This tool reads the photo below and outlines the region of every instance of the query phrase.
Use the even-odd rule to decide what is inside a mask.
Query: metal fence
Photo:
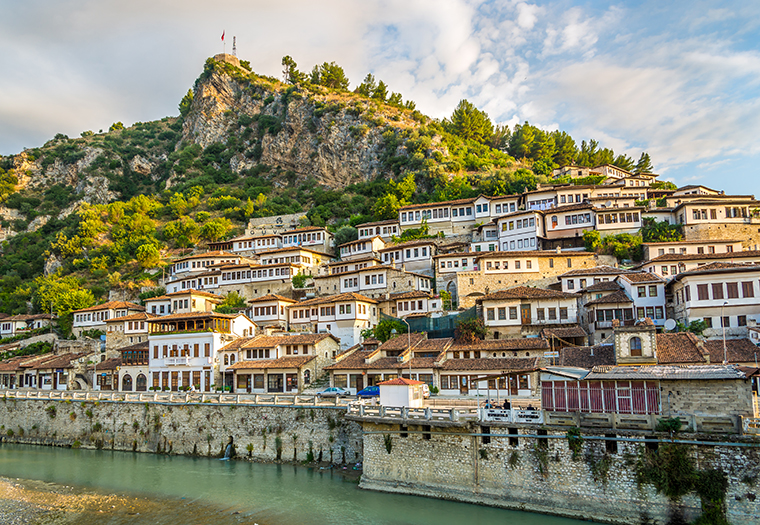
[[[660,414],[660,394],[656,382],[635,382],[621,381],[613,382],[559,381],[542,382],[542,409],[547,410],[565,412],[611,413],[624,414]]]

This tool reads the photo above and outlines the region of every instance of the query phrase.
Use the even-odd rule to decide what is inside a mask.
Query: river
[[[356,482],[331,469],[325,469],[190,457],[4,444],[0,444],[0,477],[34,481],[33,489],[43,489],[41,499],[86,495],[88,504],[61,503],[58,519],[44,522],[88,524],[172,524],[217,525],[221,523],[256,523],[260,525],[306,524],[311,525],[444,525],[448,524],[487,525],[499,524],[522,525],[570,525],[584,523],[580,521],[419,497],[372,492],[359,489]],[[92,494],[103,498],[93,500]]]

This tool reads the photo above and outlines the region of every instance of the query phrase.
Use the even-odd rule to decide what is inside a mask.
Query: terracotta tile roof
[[[628,273],[622,274],[619,278],[625,279],[632,283],[662,283],[666,281],[656,274],[648,272],[637,272],[635,273]]]
[[[380,240],[384,246],[386,244],[379,235],[376,235],[371,237],[359,239],[353,241],[349,241],[345,243],[339,245],[338,248],[342,248],[343,247],[361,243],[370,242],[376,239]]]
[[[111,370],[115,370],[122,365],[122,357],[117,357],[115,358],[111,358],[101,362],[97,363],[96,367],[88,366],[88,369],[94,369],[97,371]]]
[[[388,219],[390,220],[386,220],[366,223],[358,224],[356,227],[357,229],[365,227],[378,226],[394,224],[398,224],[399,223],[398,219]]]
[[[536,337],[530,338],[522,338],[490,340],[484,340],[471,344],[454,343],[449,350],[454,351],[500,351],[504,350],[508,351],[521,350],[542,350],[550,348],[546,339]]]
[[[43,313],[39,314],[20,314],[9,317],[3,317],[2,319],[6,321],[27,321],[41,319],[50,319],[52,318],[51,314],[46,314]]]
[[[355,259],[338,261],[328,263],[327,266],[330,267],[344,265],[351,265],[369,261],[383,262],[379,258],[369,255],[363,257]],[[338,274],[330,274],[333,275],[340,275]]]
[[[566,327],[551,327],[543,328],[541,332],[542,337],[548,340],[552,336],[562,339],[569,338],[586,337],[588,335],[582,327],[577,325]]]
[[[423,339],[413,348],[413,352],[431,352],[436,351],[440,352],[445,350],[451,346],[454,342],[453,338],[433,338],[431,339]]]
[[[257,298],[251,299],[247,302],[252,303],[270,301],[282,301],[291,303],[295,303],[298,301],[276,294],[268,294]]]
[[[139,342],[131,345],[116,349],[121,352],[122,351],[149,350],[149,343],[146,339],[146,341]]]
[[[553,214],[567,212],[576,211],[585,209],[592,210],[593,206],[587,202],[582,203],[574,204],[571,205],[559,206],[543,210],[544,214]]]
[[[285,231],[280,234],[282,235],[305,232],[312,231],[323,231],[327,232],[326,228],[321,227],[311,226],[301,227]]]
[[[319,334],[304,334],[281,336],[277,336],[259,335],[254,337],[242,338],[237,339],[220,349],[220,351],[227,351],[239,349],[267,348],[271,349],[281,345],[314,345],[326,339],[330,338],[339,343],[339,339],[328,333],[321,333]]]
[[[477,299],[478,303],[485,301],[496,300],[525,299],[574,299],[578,296],[575,294],[552,290],[522,286],[512,288],[492,293]]]
[[[406,334],[408,333],[402,333],[388,340],[377,348],[380,351],[389,351],[406,350],[409,346],[409,341],[411,341],[411,347],[413,348],[427,337],[425,334],[417,333]]]
[[[538,369],[538,358],[520,357],[522,358],[491,358],[469,359],[450,359],[441,364],[441,370],[452,371],[484,370],[513,371],[530,371]]]
[[[56,356],[49,356],[50,358],[36,362],[33,366],[29,368],[34,369],[73,368],[72,361],[73,361],[89,354],[85,352],[80,353],[69,353]]]
[[[602,304],[616,304],[631,303],[633,302],[627,295],[623,290],[619,290],[595,300],[589,301],[584,305],[587,306]]]
[[[656,335],[657,351],[657,358],[658,364],[672,364],[695,363],[699,364],[707,362],[698,345],[701,341],[693,334],[689,332],[681,332],[679,333],[665,333]]]
[[[408,363],[400,363],[396,357],[380,358],[371,363],[364,362],[376,350],[362,350],[357,351],[343,359],[338,363],[324,367],[327,370],[371,370],[394,369],[398,369],[406,366],[408,369]]]
[[[421,291],[409,291],[411,292],[406,292],[390,294],[389,300],[397,300],[417,298],[433,298],[433,295],[427,292]]]
[[[560,275],[559,278],[576,276],[597,275],[616,275],[632,273],[631,271],[613,267],[606,265],[601,265],[595,267],[571,270]]]
[[[617,282],[613,281],[600,281],[599,283],[595,283],[578,291],[584,293],[602,291],[614,291],[621,290],[621,286]]]
[[[210,251],[200,254],[196,254],[182,257],[174,260],[172,263],[181,262],[187,260],[202,258],[230,257],[236,258],[240,258],[240,256],[236,254],[228,252],[220,251]]]
[[[580,251],[564,251],[558,252],[555,250],[536,250],[534,251],[500,251],[478,252],[470,252],[470,255],[474,253],[478,255],[475,259],[499,258],[501,259],[519,257],[551,257],[555,258],[586,257],[593,257],[596,255],[592,252]]]
[[[290,356],[267,360],[245,361],[239,361],[234,364],[230,368],[234,370],[265,369],[282,369],[299,368],[317,357],[314,355],[306,355],[304,356]]]
[[[357,293],[351,292],[339,294],[324,297],[320,297],[299,302],[290,306],[289,308],[296,308],[304,306],[308,306],[331,303],[347,301],[359,301],[377,304],[378,301]]]
[[[235,315],[231,315],[212,312],[190,312],[186,313],[176,313],[149,319],[146,322],[160,322],[176,320],[206,318],[213,318],[232,319],[236,317]]]
[[[9,372],[16,371],[20,369],[20,365],[24,360],[28,359],[28,356],[24,356],[20,357],[16,357],[9,359],[0,362],[0,372]]]
[[[651,259],[643,264],[648,264],[660,262],[702,260],[708,260],[712,259],[733,261],[735,259],[751,258],[756,259],[760,257],[760,250],[749,250],[747,251],[716,253],[692,254],[664,254]]]
[[[403,242],[396,244],[390,244],[379,250],[379,252],[391,251],[399,249],[403,249],[409,247],[428,245],[436,245],[435,239],[417,239],[419,240],[414,240]]]
[[[742,339],[726,339],[726,352],[728,363],[754,363],[757,357],[760,353],[760,349],[748,339],[744,338]],[[722,339],[704,340],[704,348],[709,354],[711,364],[717,364],[722,363],[724,358],[724,348]]]
[[[77,313],[95,311],[103,310],[108,309],[130,309],[142,311],[146,309],[142,306],[138,305],[134,303],[123,301],[110,301],[94,306],[87,308],[76,310],[72,313]]]
[[[695,244],[710,244],[715,243],[720,244],[724,244],[737,243],[742,241],[738,239],[729,240],[721,239],[719,240],[692,240],[672,241],[650,242],[646,243],[642,243],[642,245],[647,246],[663,246],[672,245]]]
[[[413,386],[425,384],[424,382],[410,379],[401,377],[403,378],[398,378],[381,382],[377,385],[384,386]]]
[[[597,345],[592,347],[565,347],[560,350],[559,366],[568,367],[573,367],[589,369],[602,365],[614,365],[616,362],[614,345]]]
[[[125,316],[113,318],[106,320],[106,323],[115,323],[127,321],[142,321],[158,317],[157,315],[145,312],[140,312]]]
[[[411,360],[411,365],[412,369],[431,369],[438,368],[436,361],[437,358],[427,358],[413,357]],[[404,367],[409,368],[409,363],[408,361],[405,363],[399,363],[400,367]]]
[[[178,296],[189,295],[201,296],[216,299],[222,301],[224,298],[216,294],[211,293],[203,291],[192,289],[186,289],[178,291],[169,293],[159,296],[149,298],[144,300],[146,302],[162,300],[163,301],[171,299]],[[194,274],[193,278],[197,278],[199,276]]]
[[[400,207],[398,211],[403,211],[413,209],[425,208],[430,207],[442,207],[454,205],[471,204],[475,202],[476,198],[471,198],[467,199],[461,199],[449,201],[441,202],[435,202],[419,204],[414,204]],[[473,218],[474,221],[474,215]]]

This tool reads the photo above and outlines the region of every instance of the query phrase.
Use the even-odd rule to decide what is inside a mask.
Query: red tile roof
[[[574,299],[578,296],[575,294],[552,290],[522,286],[512,288],[492,293],[477,299],[479,303],[484,301],[495,300],[528,299]]]
[[[289,356],[276,359],[249,361],[238,361],[229,368],[236,370],[263,369],[282,369],[299,368],[317,357],[314,355],[306,355],[304,356]]]
[[[398,378],[390,380],[384,381],[377,384],[380,386],[413,386],[425,384],[424,382],[410,379],[401,377],[403,378]]]
[[[742,339],[726,339],[726,352],[728,363],[755,363],[760,352],[760,348],[753,344],[749,339],[744,338]],[[724,359],[724,347],[722,338],[721,339],[709,340],[704,341],[704,348],[709,354],[711,364],[715,364],[722,363]]]
[[[109,301],[104,303],[94,306],[73,311],[73,313],[77,313],[95,311],[111,309],[129,309],[143,311],[146,309],[144,307],[131,302],[123,301]]]
[[[657,358],[658,364],[681,364],[685,363],[702,364],[706,364],[706,360],[700,347],[701,341],[693,334],[689,332],[681,332],[679,333],[664,333],[656,335],[657,351]]]
[[[298,301],[276,294],[268,294],[257,298],[251,299],[247,302],[252,303],[270,301],[280,301],[292,303],[296,303]]]
[[[349,301],[361,301],[376,304],[378,301],[357,293],[351,292],[339,294],[324,297],[320,297],[299,302],[290,306],[289,308],[296,308],[304,306],[308,306],[331,303]]]
[[[490,371],[530,371],[538,369],[538,358],[522,357],[520,358],[490,358],[468,359],[451,359],[444,362],[441,366],[442,370],[451,371],[487,370]]]
[[[593,300],[586,303],[585,306],[588,306],[602,304],[625,304],[633,302],[627,295],[623,290],[619,290],[604,296],[598,299]]]

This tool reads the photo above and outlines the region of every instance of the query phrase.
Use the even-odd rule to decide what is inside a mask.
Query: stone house
[[[147,340],[135,344],[119,348],[120,356],[104,361],[102,364],[98,365],[98,369],[108,370],[109,365],[113,367],[116,378],[113,384],[117,384],[120,391],[128,392],[135,391],[140,392],[148,390],[151,376],[150,369],[150,346]]]
[[[285,231],[281,233],[282,237],[282,244],[283,248],[296,247],[301,247],[332,256],[334,249],[334,235],[324,228],[313,226],[303,227]]]
[[[647,261],[659,256],[670,254],[699,254],[722,253],[732,253],[742,251],[742,242],[739,240],[719,240],[681,241],[655,242],[651,243],[642,243],[644,260]]]
[[[673,301],[674,318],[687,326],[692,320],[703,320],[707,325],[704,335],[708,338],[718,338],[724,336],[731,338],[745,338],[749,336],[748,325],[751,320],[755,323],[760,319],[760,309],[756,298],[760,296],[760,266],[734,263],[710,263],[692,270],[680,273],[668,283],[668,288]]]
[[[415,291],[432,291],[432,280],[431,276],[407,271],[384,265],[370,265],[356,270],[350,270],[328,275],[321,275],[314,278],[316,293],[321,294],[350,293],[359,293],[368,297],[380,300],[387,298],[388,294]]]
[[[291,263],[281,263],[265,265],[247,263],[221,265],[204,272],[188,276],[170,283],[169,288],[172,293],[190,289],[200,289],[206,291],[212,291],[221,296],[233,291],[245,298],[252,298],[272,293],[289,293],[292,288],[292,277],[301,272],[303,267],[299,264]]]
[[[477,221],[475,217],[475,199],[462,199],[444,202],[408,205],[399,208],[399,221],[402,231],[410,229],[419,229],[423,223],[427,224],[430,234],[444,233],[446,235],[458,235],[470,232]]]
[[[245,235],[234,238],[230,240],[232,253],[248,256],[254,256],[261,253],[282,248],[282,236],[278,234],[271,234],[267,235]]]
[[[378,301],[360,294],[352,292],[347,292],[324,297],[309,299],[291,305],[287,308],[290,329],[300,332],[329,333],[339,339],[342,350],[348,348],[360,342],[362,330],[373,328],[378,323]]]
[[[261,335],[251,338],[238,339],[220,350],[220,359],[231,364],[227,373],[234,374],[233,391],[241,393],[300,393],[322,374],[325,367],[333,363],[340,346],[340,340],[332,335],[323,334],[292,334],[273,336]]]
[[[347,272],[360,270],[369,267],[382,265],[382,261],[378,258],[374,256],[368,256],[361,258],[353,259],[349,261],[338,261],[326,264],[320,268],[319,275],[334,275]]]
[[[107,320],[106,343],[106,350],[112,350],[144,341],[147,342],[148,336],[148,329],[146,321],[157,316],[153,314],[145,312],[140,312],[126,316]]]
[[[163,295],[150,298],[144,300],[146,311],[153,316],[158,316],[176,313],[203,312],[211,312],[223,301],[223,297],[216,294],[189,288],[187,289],[168,293]]]
[[[145,307],[126,301],[109,301],[98,305],[73,311],[73,322],[72,331],[75,336],[80,337],[83,331],[92,330],[100,330],[106,333],[107,327],[106,320],[122,317],[136,313],[145,312]]]
[[[258,326],[263,327],[278,327],[286,330],[288,318],[287,313],[287,308],[298,301],[276,294],[269,294],[248,301],[251,306],[248,309],[248,317]]]
[[[577,295],[559,291],[519,286],[510,289],[494,292],[479,298],[476,302],[480,307],[483,320],[493,339],[516,337],[537,336],[544,327],[577,327]]]
[[[544,214],[544,239],[542,243],[543,248],[548,250],[557,248],[568,249],[584,249],[583,232],[596,229],[595,213],[592,205],[586,201],[579,204],[562,205],[552,208],[550,212]]]
[[[219,387],[224,383],[226,366],[219,358],[218,353],[221,348],[238,338],[255,335],[256,325],[243,314],[229,315],[212,312],[191,312],[189,313],[176,313],[147,320],[149,331],[151,388],[175,391],[188,388],[192,385],[200,391],[212,391],[212,386]],[[231,376],[229,376],[230,383],[225,385],[231,387]]]
[[[283,264],[289,263],[301,267],[300,272],[306,275],[314,275],[322,264],[330,261],[330,256],[318,251],[312,249],[301,247],[285,247],[278,249],[259,253],[260,265],[265,266]]]
[[[597,284],[603,282],[612,281],[618,276],[630,271],[606,265],[595,266],[571,270],[561,274],[557,277],[560,281],[562,291],[570,293],[585,289],[593,284]]]
[[[532,210],[526,210],[507,214],[495,219],[498,234],[497,245],[499,251],[521,251],[542,250],[541,240],[544,236],[544,216],[540,211]]]
[[[706,253],[688,253],[664,254],[645,262],[638,267],[639,270],[654,273],[666,279],[670,279],[683,272],[694,270],[709,264],[716,263],[738,264],[742,263],[749,264],[760,264],[760,250],[747,250],[735,252],[713,253]]]
[[[621,208],[594,208],[595,220],[595,229],[600,233],[601,237],[625,233],[632,234],[637,234],[642,226],[642,221],[641,214],[644,208],[639,206]]]
[[[389,242],[393,236],[399,236],[401,233],[401,229],[397,218],[388,220],[366,223],[357,225],[358,235],[358,239],[367,239],[378,236],[384,241]]]
[[[20,314],[11,316],[7,316],[0,319],[0,338],[4,338],[11,337],[25,333],[29,331],[50,326],[53,318],[51,314]]]
[[[595,267],[600,262],[607,261],[606,257],[587,252],[567,252],[560,250],[536,250],[538,251],[492,252],[481,252],[475,259],[478,268],[474,271],[461,271],[456,274],[456,286],[448,286],[447,291],[456,290],[460,308],[468,308],[474,305],[477,299],[491,292],[505,289],[520,285],[546,288],[556,283],[558,276],[570,270]]]

